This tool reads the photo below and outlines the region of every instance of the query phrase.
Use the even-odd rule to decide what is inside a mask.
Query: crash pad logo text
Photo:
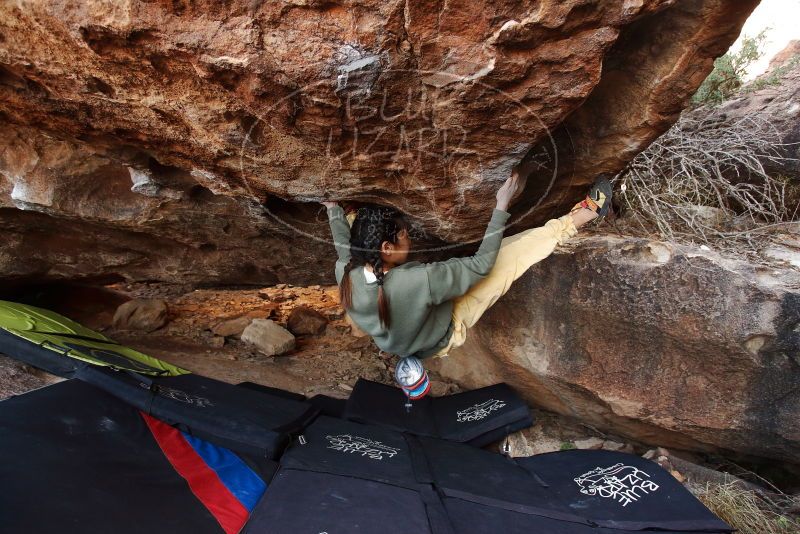
[[[401,450],[381,444],[381,442],[347,434],[332,436],[326,436],[330,444],[327,448],[347,453],[356,454],[375,460],[382,460],[385,458],[391,458],[398,454]]]
[[[468,422],[481,420],[486,418],[493,412],[501,409],[506,406],[506,403],[500,400],[491,399],[480,404],[477,404],[469,408],[457,412],[457,422]]]
[[[215,405],[207,398],[195,395],[176,389],[159,385],[156,390],[159,395],[164,397],[184,403],[193,405],[202,408],[211,407]]]
[[[604,498],[610,498],[619,503],[624,507],[644,496],[659,489],[659,486],[650,480],[650,475],[637,468],[620,463],[604,468],[598,467],[574,479],[580,488],[581,493],[592,496],[597,495]]]

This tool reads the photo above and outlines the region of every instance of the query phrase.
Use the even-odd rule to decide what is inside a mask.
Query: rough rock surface
[[[326,226],[314,201],[324,198],[379,202],[399,207],[420,221],[429,234],[451,242],[481,237],[497,186],[524,156],[542,163],[514,211],[527,226],[570,204],[597,172],[617,170],[671,124],[718,57],[730,46],[757,0],[578,0],[538,2],[441,1],[271,2],[67,2],[5,2],[0,7],[0,113],[4,126],[0,151],[0,222],[4,229],[0,271],[4,279],[78,278],[269,284],[284,280],[302,284],[331,280],[332,268],[306,268],[312,258],[331,256]]]
[[[37,389],[61,381],[62,379],[49,374],[12,359],[0,354],[0,401],[16,395],[20,395],[34,389]]]
[[[486,313],[469,334],[467,343],[430,367],[467,389],[506,380],[533,404],[645,443],[695,450],[726,450],[796,462],[800,453],[800,271],[744,262],[701,250],[642,239],[592,236],[581,238],[531,269]]]
[[[594,437],[590,437],[583,439],[574,441],[574,444],[577,449],[586,450],[598,450],[603,448],[604,440]]]
[[[240,336],[247,326],[252,322],[253,318],[246,316],[236,318],[223,321],[211,328],[211,331],[217,336],[223,337],[236,336]]]
[[[328,322],[324,315],[311,308],[299,306],[292,310],[287,322],[287,329],[295,335],[316,335],[324,332]]]
[[[283,354],[295,348],[295,337],[287,330],[273,321],[268,319],[254,319],[243,331],[241,337],[242,341],[252,344],[262,353],[267,356],[275,356]]]
[[[113,328],[121,330],[138,330],[148,332],[156,330],[166,324],[168,315],[168,310],[166,302],[160,299],[135,299],[124,303],[117,308],[113,318]]]

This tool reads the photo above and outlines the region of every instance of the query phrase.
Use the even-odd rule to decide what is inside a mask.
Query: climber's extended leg
[[[476,323],[487,309],[509,290],[511,284],[533,265],[549,256],[557,246],[577,233],[576,223],[581,225],[598,216],[603,217],[609,210],[612,191],[611,185],[604,177],[596,181],[586,199],[575,206],[570,213],[559,218],[550,220],[542,227],[531,229],[503,239],[494,267],[485,278],[469,289],[467,293],[455,299],[452,317],[454,326],[453,334],[448,345],[433,356],[437,357],[444,356],[452,349],[462,345],[466,339],[466,331]]]
[[[578,232],[569,214],[549,221],[544,226],[527,230],[503,239],[494,266],[486,277],[469,289],[467,293],[455,299],[452,317],[454,326],[453,334],[448,345],[434,356],[445,356],[450,350],[463,344],[466,339],[466,330],[474,325],[486,310],[508,291],[512,283],[528,270],[531,266],[549,256],[558,245]]]
[[[570,215],[566,215],[561,218],[550,220],[542,227],[531,229],[503,239],[495,264],[487,276],[454,301],[454,314],[466,328],[471,328],[488,308],[507,292],[513,283],[533,265],[549,256],[557,246],[576,234],[577,230]]]

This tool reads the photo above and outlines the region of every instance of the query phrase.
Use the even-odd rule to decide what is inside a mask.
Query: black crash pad
[[[251,534],[297,532],[353,532],[391,534],[404,534],[411,532],[438,534],[451,534],[452,530],[439,497],[430,483],[430,475],[415,437],[385,428],[321,416],[288,448],[281,459],[281,469],[255,510],[244,532]]]
[[[106,368],[87,366],[77,371],[76,377],[100,388],[134,406],[191,434],[239,452],[273,458],[278,456],[288,441],[290,435],[298,433],[316,416],[317,410],[308,403],[269,393],[241,387],[193,374],[159,378],[152,378]]]
[[[173,467],[153,436],[139,410],[92,386],[77,380],[69,380],[0,402],[0,478],[2,485],[0,496],[0,515],[3,532],[62,533],[112,532],[123,534],[170,532],[223,534],[221,525]],[[264,458],[239,456],[265,482],[269,482],[278,465]]]
[[[653,462],[636,455],[600,450],[570,450],[517,459],[516,463],[547,485],[549,499],[536,505],[567,513],[576,511],[579,502],[580,515],[599,525],[626,530],[658,530],[728,532],[732,529],[711,512],[668,472]]]
[[[434,437],[474,445],[480,447],[497,440],[513,432],[532,425],[532,420],[528,406],[507,384],[499,384],[453,395],[438,397],[427,397],[413,402],[410,411],[406,407],[406,398],[401,389],[359,378],[345,406],[344,417],[350,420],[384,426],[396,430],[422,436]]]
[[[464,532],[481,532],[468,527],[481,517],[486,521],[498,521],[527,526],[531,531],[556,532],[591,532],[598,527],[608,531],[731,532],[730,527],[716,517],[681,484],[658,465],[635,455],[606,451],[563,451],[512,460],[490,452],[443,441],[421,438],[421,443],[432,472],[432,477],[445,502],[449,514]],[[463,511],[469,507],[465,502],[477,506],[468,514]],[[553,521],[563,525],[555,529]],[[471,521],[465,518],[476,515]]]
[[[728,526],[713,515],[662,468],[637,456],[601,451],[568,451],[515,460],[461,443],[417,436],[383,427],[320,417],[288,448],[281,459],[281,471],[252,515],[247,532],[312,532],[317,531],[380,532],[403,532],[411,528],[422,532],[478,534],[486,532],[576,534],[660,531],[666,533],[731,532]],[[631,500],[627,505],[606,495],[608,488],[598,490],[597,469],[607,469],[602,476],[622,476],[621,480],[608,479]],[[300,504],[307,494],[310,501]]]
[[[421,493],[411,489],[363,479],[309,471],[302,471],[282,468],[274,478],[264,498],[260,501],[242,532],[248,534],[325,533],[341,532],[369,534],[451,534],[451,530],[446,527],[438,529],[432,528],[433,518]]]

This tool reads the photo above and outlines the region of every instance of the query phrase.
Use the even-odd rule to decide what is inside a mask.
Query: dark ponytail
[[[359,209],[351,229],[350,249],[351,259],[345,267],[343,276],[339,288],[341,305],[346,309],[350,309],[352,305],[352,288],[350,273],[355,267],[367,264],[371,265],[378,284],[378,311],[380,322],[384,327],[389,328],[391,323],[389,308],[389,301],[383,287],[385,276],[381,254],[381,244],[386,241],[397,243],[397,236],[400,231],[408,228],[407,222],[395,209],[383,207],[364,207]]]
[[[352,257],[345,267],[343,276],[339,286],[340,302],[344,309],[349,309],[352,305],[352,294],[350,274],[351,270],[355,267],[354,259]]]
[[[373,263],[373,269],[377,279],[378,289],[378,308],[379,318],[381,322],[386,328],[390,328],[391,319],[390,315],[388,298],[385,294],[383,286],[385,274],[383,270],[382,260],[379,256],[374,265]]]

